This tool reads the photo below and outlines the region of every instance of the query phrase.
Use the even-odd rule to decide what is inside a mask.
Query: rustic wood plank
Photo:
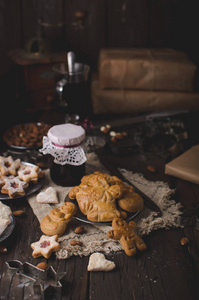
[[[108,39],[108,47],[123,47],[146,46],[148,43],[148,21],[149,23],[148,14],[148,5],[149,1],[145,0],[116,0],[118,1],[113,0],[109,0],[107,7],[107,17],[108,21],[107,25]]]
[[[87,63],[93,67],[96,67],[100,48],[105,46],[105,16],[105,12],[104,1],[96,0],[95,1],[87,0],[81,1],[83,0],[73,1],[67,0],[64,5],[65,15],[65,24],[66,22],[65,31],[65,50],[71,50],[75,52],[78,60]],[[86,13],[85,20],[82,27],[77,25],[77,20],[74,15],[76,11],[81,11]]]
[[[22,38],[21,25],[21,18],[16,17],[16,15],[20,16],[20,8],[21,10],[20,1],[18,0],[14,1],[7,1],[1,0],[0,3],[0,41],[1,45],[0,54],[0,65],[1,63],[0,77],[10,69],[11,63],[7,56],[7,52],[12,49],[21,45]]]

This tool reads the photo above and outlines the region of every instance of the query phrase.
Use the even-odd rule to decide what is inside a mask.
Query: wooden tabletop
[[[98,155],[107,158],[110,163],[126,169],[141,173],[148,179],[154,181],[158,180],[166,182],[175,190],[175,200],[181,203],[186,211],[191,212],[189,216],[193,216],[184,228],[172,228],[168,230],[161,229],[152,232],[143,238],[147,246],[147,250],[132,257],[127,256],[123,251],[107,254],[106,258],[115,262],[116,268],[109,272],[88,272],[87,269],[89,257],[73,256],[64,260],[56,259],[54,254],[47,260],[43,257],[33,258],[30,244],[40,239],[41,233],[39,223],[32,210],[25,198],[3,201],[13,210],[24,210],[26,214],[22,217],[16,217],[16,225],[12,234],[4,241],[0,243],[0,247],[4,246],[8,249],[6,253],[0,253],[0,299],[13,299],[17,295],[21,296],[16,300],[25,299],[23,293],[16,289],[16,282],[11,280],[5,291],[2,285],[3,277],[7,269],[6,261],[18,260],[23,263],[28,262],[35,266],[40,262],[47,262],[57,273],[65,272],[65,276],[62,282],[62,297],[52,295],[47,299],[65,299],[76,300],[81,299],[102,300],[145,300],[155,299],[168,300],[191,300],[199,298],[199,231],[196,225],[194,216],[199,199],[199,186],[195,184],[173,177],[164,175],[165,163],[198,142],[198,136],[193,132],[199,121],[197,117],[185,115],[171,118],[182,119],[185,125],[185,130],[188,134],[188,138],[183,138],[179,141],[172,142],[172,139],[164,143],[165,137],[161,140],[161,136],[155,136],[150,129],[151,124],[141,123],[122,124],[121,119],[119,122],[120,130],[137,131],[136,142],[127,147],[123,141],[122,148],[116,144],[112,145],[106,136],[108,146]],[[94,123],[94,131],[102,135],[99,128],[104,121],[107,125],[108,120]],[[180,240],[186,236],[189,240],[188,246],[183,246]],[[152,165],[157,172],[147,171],[147,165]],[[27,299],[43,299],[35,294]],[[7,153],[5,147],[1,153]]]

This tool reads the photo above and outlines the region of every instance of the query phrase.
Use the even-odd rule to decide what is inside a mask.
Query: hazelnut
[[[116,136],[116,132],[115,131],[111,131],[110,134],[111,138],[112,137]]]
[[[122,132],[123,137],[126,137],[127,136],[127,132]]]
[[[7,253],[7,249],[4,245],[0,245],[0,253]]]
[[[123,139],[123,135],[120,133],[116,133],[115,138],[119,140]]]
[[[184,246],[189,244],[189,239],[187,237],[183,237],[180,242],[182,246],[183,245]]]
[[[117,141],[116,137],[111,137],[111,141],[113,142],[117,142]]]

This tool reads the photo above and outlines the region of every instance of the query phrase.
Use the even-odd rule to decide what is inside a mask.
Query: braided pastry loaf
[[[114,218],[119,217],[125,218],[128,214],[124,212],[135,212],[143,208],[143,198],[139,194],[135,193],[133,187],[126,184],[117,177],[115,176],[111,176],[108,174],[97,171],[92,174],[84,176],[81,181],[81,185],[73,187],[69,193],[69,198],[77,200],[79,207],[82,213],[86,215],[88,220],[95,222],[103,222],[112,221]]]

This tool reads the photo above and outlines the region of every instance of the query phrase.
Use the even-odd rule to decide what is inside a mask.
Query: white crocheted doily
[[[81,146],[72,147],[70,148],[58,147],[52,144],[52,143],[47,136],[44,136],[43,139],[43,148],[39,151],[44,154],[49,154],[54,157],[54,162],[57,164],[63,165],[67,164],[77,166],[82,165],[87,159],[84,150]]]

